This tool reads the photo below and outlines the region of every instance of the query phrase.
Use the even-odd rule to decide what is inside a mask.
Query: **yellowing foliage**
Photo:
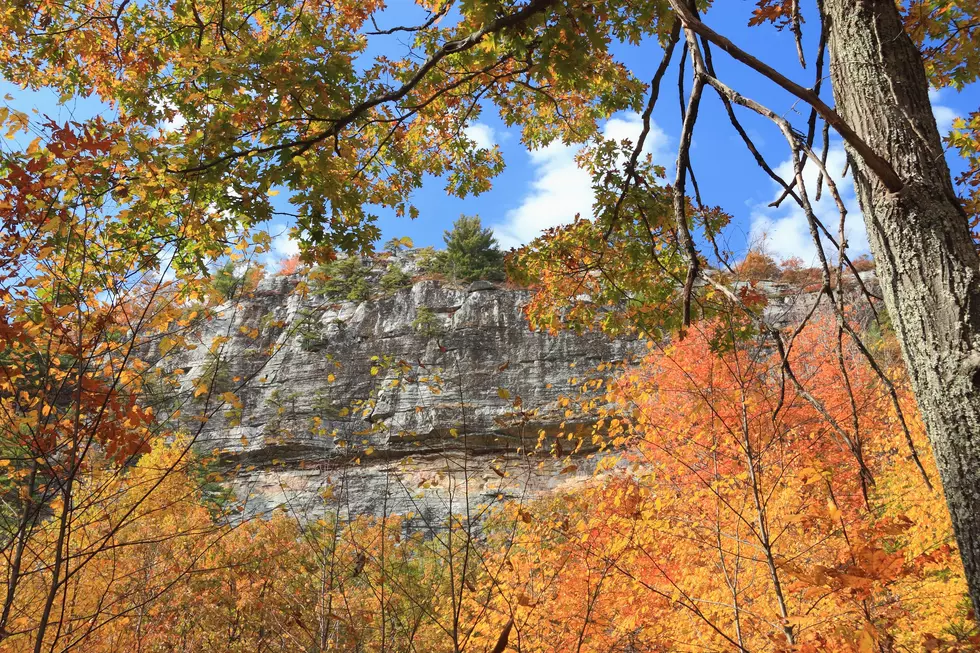
[[[773,333],[749,317],[766,299],[750,287],[728,296],[692,236],[724,266],[725,211],[703,205],[689,164],[672,185],[639,143],[606,139],[600,125],[619,111],[643,112],[648,134],[660,81],[646,86],[613,51],[616,44],[647,45],[672,52],[681,39],[679,1],[418,2],[428,19],[389,30],[382,0],[93,0],[0,2],[0,71],[5,81],[70,99],[91,96],[107,106],[103,116],[63,124],[0,105],[0,368],[0,651],[511,651],[641,652],[678,651],[968,651],[980,646],[946,512],[924,436],[884,319],[875,326],[883,370],[875,372],[844,330],[844,308],[833,325],[816,320],[786,337],[785,359],[773,350]],[[477,147],[466,131],[490,103],[531,148],[565,139],[592,180],[594,220],[579,218],[511,256],[512,271],[538,290],[526,312],[533,328],[625,331],[647,340],[650,356],[600,379],[571,378],[568,385],[599,396],[556,402],[564,427],[592,411],[599,417],[593,443],[603,448],[596,478],[550,497],[509,503],[491,515],[455,515],[419,530],[417,517],[352,518],[343,511],[343,487],[324,492],[321,514],[307,521],[285,511],[252,519],[223,482],[233,474],[194,453],[195,437],[211,419],[239,420],[250,379],[230,375],[224,351],[232,335],[198,339],[217,303],[231,305],[258,286],[259,268],[240,264],[270,248],[270,238],[248,230],[288,212],[303,254],[283,262],[281,274],[370,247],[380,234],[370,206],[415,218],[411,192],[433,177],[459,197],[485,192],[503,168],[502,149]],[[977,0],[899,2],[933,86],[964,87],[980,75]],[[843,271],[775,263],[755,251],[727,271],[752,282],[776,276],[842,301]],[[959,181],[975,230],[980,220],[980,116],[960,119],[946,141],[968,159]],[[535,429],[527,466],[553,453],[559,477],[585,466],[587,438]],[[791,29],[802,49],[800,2],[760,0],[746,21]],[[374,357],[367,375],[396,392],[400,362]],[[817,111],[804,136],[787,129],[794,160],[817,141]],[[207,350],[205,369],[193,373],[173,362],[195,347]],[[411,53],[374,56],[376,39],[394,35]],[[337,410],[338,418],[373,415],[373,399]],[[259,343],[268,334],[233,321],[228,331]],[[495,393],[525,419],[523,400],[501,386]],[[692,129],[705,70],[689,103]],[[436,397],[442,380],[435,371],[423,381]],[[763,161],[747,131],[735,126],[759,163]],[[684,56],[708,48],[690,35]],[[313,436],[330,430],[314,415]],[[828,73],[816,62],[815,90]],[[498,480],[512,473],[491,465]]]
[[[860,452],[871,478],[864,478],[854,453],[804,399],[780,381],[778,358],[745,344],[722,350],[717,347],[725,326],[706,322],[682,341],[649,355],[608,387],[607,400],[619,406],[608,427],[627,443],[591,484],[529,504],[506,504],[476,532],[461,515],[431,532],[407,528],[403,518],[337,520],[334,515],[302,524],[285,512],[254,520],[228,520],[211,510],[186,453],[186,438],[158,445],[127,473],[93,472],[84,482],[100,486],[106,499],[74,514],[79,531],[66,551],[69,560],[86,560],[64,583],[65,601],[56,603],[46,641],[61,647],[78,640],[86,651],[424,650],[431,651],[830,651],[973,650],[979,641],[967,608],[966,587],[940,493],[927,488],[888,412],[890,404],[865,362],[846,346],[840,359],[832,326],[817,321],[798,335],[794,349],[807,357],[805,380],[837,421],[860,426]],[[44,576],[30,576],[18,589],[5,651],[29,650],[45,592]],[[34,541],[44,557],[56,550],[57,520],[46,520]],[[844,372],[856,391],[853,404],[841,389]],[[922,425],[909,424],[916,444],[923,446]],[[902,401],[913,415],[911,400],[903,391]],[[51,565],[39,557],[29,567]]]
[[[979,642],[967,614],[966,589],[940,492],[929,491],[907,453],[901,431],[887,418],[889,403],[867,368],[849,353],[846,372],[857,392],[855,414],[843,389],[828,325],[810,326],[796,342],[807,357],[808,383],[840,421],[860,423],[861,452],[875,482],[863,496],[860,466],[811,406],[780,381],[778,359],[746,348],[720,355],[711,346],[720,325],[704,325],[683,341],[649,357],[638,371],[624,378],[611,395],[631,417],[632,448],[624,455],[624,463],[591,488],[535,507],[535,516],[522,525],[502,583],[517,605],[515,627],[525,636],[520,650],[647,651],[743,650],[810,651],[969,650]],[[921,423],[911,425],[919,447],[924,445]]]

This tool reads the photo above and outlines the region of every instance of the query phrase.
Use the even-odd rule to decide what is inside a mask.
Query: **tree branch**
[[[171,171],[183,174],[190,174],[200,172],[230,161],[258,154],[262,154],[295,148],[299,156],[317,143],[335,136],[376,106],[400,100],[420,84],[432,69],[448,56],[470,50],[482,41],[485,37],[521,23],[551,6],[556,0],[533,0],[520,10],[508,15],[498,18],[479,29],[462,38],[447,42],[426,60],[402,86],[359,103],[345,114],[332,120],[332,125],[324,131],[304,139],[299,139],[268,146],[234,151],[211,161],[195,166]]]
[[[730,40],[714,31],[698,19],[696,15],[680,0],[669,0],[671,6],[681,18],[685,27],[693,31],[717,46],[734,58],[766,77],[793,95],[810,104],[844,139],[862,158],[868,167],[874,172],[889,191],[898,192],[905,186],[889,163],[864,142],[845,121],[814,92],[787,78],[767,64],[740,49]]]

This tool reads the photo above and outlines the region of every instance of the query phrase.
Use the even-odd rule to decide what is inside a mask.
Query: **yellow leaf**
[[[53,217],[47,221],[41,226],[41,231],[48,233],[57,232],[61,225],[61,219],[57,217]]]
[[[828,499],[828,512],[831,518],[836,521],[840,519],[841,513],[836,503],[832,499]]]
[[[242,404],[236,394],[232,392],[226,392],[221,395],[223,401],[231,404],[237,408],[241,408]]]
[[[506,400],[510,398],[510,391],[505,388],[498,388],[497,393],[500,398]]]
[[[876,651],[874,631],[874,627],[870,624],[865,624],[865,626],[862,630],[859,637],[859,649],[860,653],[873,653]]]

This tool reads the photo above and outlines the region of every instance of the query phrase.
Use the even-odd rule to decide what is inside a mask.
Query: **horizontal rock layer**
[[[581,395],[579,380],[594,374],[598,364],[616,364],[645,349],[637,339],[611,339],[600,333],[550,335],[531,331],[523,313],[530,292],[482,281],[461,287],[436,280],[416,280],[408,287],[365,301],[339,301],[312,293],[296,294],[297,275],[265,278],[250,298],[223,306],[208,326],[200,347],[179,363],[189,384],[218,370],[214,393],[251,378],[238,393],[242,411],[219,409],[199,434],[196,445],[203,451],[220,450],[226,463],[241,463],[231,483],[251,514],[286,505],[309,518],[336,509],[345,514],[411,513],[437,522],[451,511],[462,512],[496,500],[532,494],[578,480],[589,473],[595,461],[580,454],[572,465],[565,458],[534,451],[543,432],[547,443],[557,433],[588,432],[589,416],[567,416],[560,397]],[[206,353],[217,335],[229,337],[213,356]],[[411,273],[413,259],[403,254],[395,261]],[[213,411],[214,397],[198,411]]]

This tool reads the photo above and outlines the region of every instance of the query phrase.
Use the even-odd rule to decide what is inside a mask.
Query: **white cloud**
[[[495,144],[495,137],[494,130],[489,126],[483,123],[475,122],[464,128],[464,133],[467,138],[473,141],[481,149],[492,149]]]
[[[929,89],[929,97],[940,135],[944,137],[951,131],[954,120],[958,117],[957,112],[953,109],[940,103],[942,91],[938,89]]]
[[[292,238],[288,232],[282,232],[272,240],[272,250],[279,255],[286,258],[298,255],[300,251],[298,242]]]
[[[179,130],[186,124],[186,120],[184,116],[170,100],[164,98],[154,102],[154,107],[163,116],[160,126],[161,132],[169,132]],[[170,111],[174,112],[172,119],[167,119],[164,114]]]
[[[576,214],[591,218],[595,198],[589,173],[576,165],[575,158],[581,147],[554,142],[546,147],[528,152],[535,175],[530,187],[517,208],[508,211],[502,222],[491,225],[498,240],[503,248],[517,247],[530,241],[541,234],[543,230],[573,221]],[[627,114],[607,121],[603,129],[604,136],[618,140],[629,139],[635,143],[642,129],[641,117],[636,114]],[[667,137],[657,125],[653,124],[645,142],[644,151],[653,155],[655,161],[663,161]]]
[[[538,236],[545,229],[572,221],[577,213],[590,214],[594,198],[589,174],[577,167],[574,157],[579,148],[553,143],[546,147],[530,152],[531,163],[535,171],[535,177],[520,206],[507,212],[504,223],[492,225],[495,235],[503,248],[515,247],[528,242]]]
[[[750,244],[756,246],[763,244],[768,253],[779,259],[799,257],[808,265],[817,263],[816,246],[811,236],[805,213],[792,198],[786,198],[778,208],[769,207],[767,203],[755,205],[751,215]],[[842,200],[847,210],[845,229],[848,256],[853,258],[869,251],[866,229],[858,204],[850,174],[845,178],[839,177],[845,166],[846,156],[842,145],[834,143],[829,151],[826,168],[835,181]],[[817,167],[810,162],[804,169],[804,182],[815,215],[837,241],[839,232],[840,212],[825,182],[820,201],[814,201],[818,174]],[[775,172],[788,181],[793,177],[793,159],[787,159],[776,168]],[[824,239],[824,250],[829,258],[836,259],[836,248]],[[781,195],[781,188],[777,187],[773,199]]]
[[[268,231],[271,237],[271,245],[269,250],[262,258],[262,262],[266,267],[267,272],[275,272],[283,260],[290,258],[299,254],[299,245],[296,240],[290,237],[290,229],[285,225],[277,223],[269,226]]]

